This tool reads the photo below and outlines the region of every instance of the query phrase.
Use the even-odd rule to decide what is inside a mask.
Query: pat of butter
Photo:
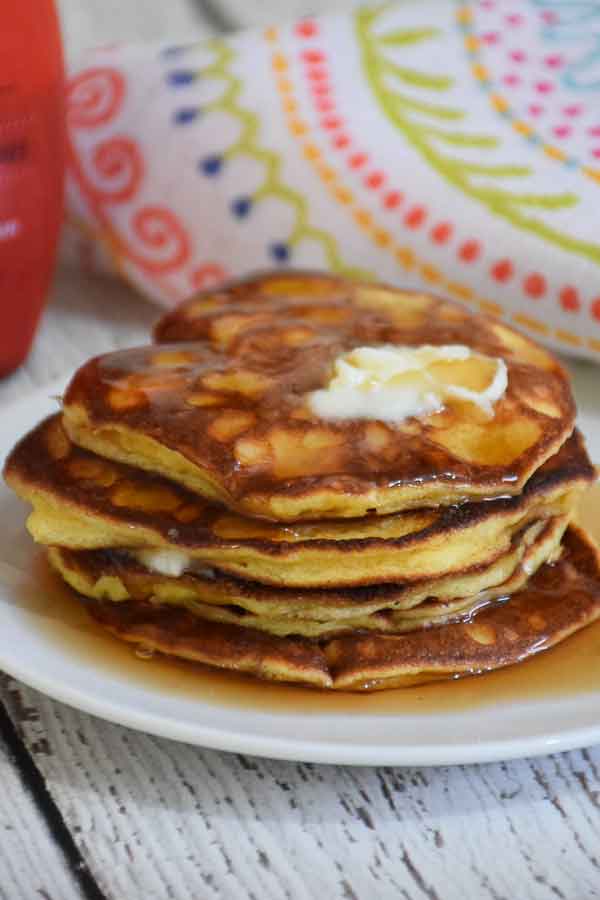
[[[200,563],[181,551],[165,549],[147,549],[134,552],[130,554],[139,562],[149,570],[170,577],[178,578],[187,571],[206,577],[214,578],[214,570]]]
[[[482,355],[463,345],[424,345],[419,347],[401,346],[359,347],[339,357],[334,364],[334,375],[326,388],[308,395],[309,406],[314,413],[324,419],[374,419],[397,423],[409,417],[422,416],[441,411],[450,398],[456,398],[473,403],[491,418],[494,414],[494,405],[505,393],[508,381],[507,367],[503,359]]]

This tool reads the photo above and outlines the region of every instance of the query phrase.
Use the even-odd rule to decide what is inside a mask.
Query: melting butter
[[[503,359],[480,354],[463,345],[425,345],[418,347],[391,346],[359,347],[339,357],[334,364],[334,375],[326,388],[312,393],[308,396],[309,407],[319,417],[327,419],[375,419],[397,423],[409,417],[422,416],[441,411],[450,397],[473,403],[491,418],[494,414],[494,405],[505,393],[508,382],[507,368]]]
[[[148,570],[166,576],[178,578],[186,571],[207,577],[214,577],[214,571],[210,568],[180,551],[168,549],[145,549],[139,551],[131,552],[132,556]]]

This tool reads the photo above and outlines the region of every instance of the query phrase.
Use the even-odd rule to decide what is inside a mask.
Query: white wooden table
[[[588,898],[600,896],[600,748],[528,761],[438,769],[348,768],[266,761],[204,750],[140,734],[72,710],[0,674],[0,900],[73,900],[80,897],[119,900],[291,898],[295,900],[370,898],[420,900]],[[88,280],[78,273],[61,272],[30,360],[16,375],[0,383],[0,407],[81,363],[94,353],[145,341],[157,311],[119,283]],[[310,1],[292,0],[287,5],[268,0],[168,0],[59,0],[70,56],[87,44],[113,39],[187,34],[190,26],[207,29],[291,16],[311,9]],[[599,371],[580,364],[574,367],[576,395],[584,413],[595,406]]]

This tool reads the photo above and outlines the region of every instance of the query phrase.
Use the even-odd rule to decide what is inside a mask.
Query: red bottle
[[[46,295],[53,269],[63,208],[64,139],[64,80],[59,25],[52,0],[10,0],[2,4],[0,27],[0,376],[7,374],[20,364],[27,355]]]

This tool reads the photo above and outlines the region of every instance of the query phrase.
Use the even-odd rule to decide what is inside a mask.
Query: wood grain
[[[14,748],[8,745],[4,738],[0,736],[0,900],[30,900],[35,896],[43,898],[60,898],[64,900],[77,900],[81,895],[68,869],[61,849],[40,812],[35,800],[21,776],[14,754]]]
[[[19,721],[19,705],[37,712],[21,721],[22,734],[100,887],[109,898],[213,897],[309,900],[314,897],[349,898],[511,898],[517,895],[530,899],[596,897],[600,883],[600,750],[586,750],[542,759],[490,765],[431,769],[357,768],[297,764],[222,754],[151,737],[83,715],[21,686],[6,697],[12,716]]]

